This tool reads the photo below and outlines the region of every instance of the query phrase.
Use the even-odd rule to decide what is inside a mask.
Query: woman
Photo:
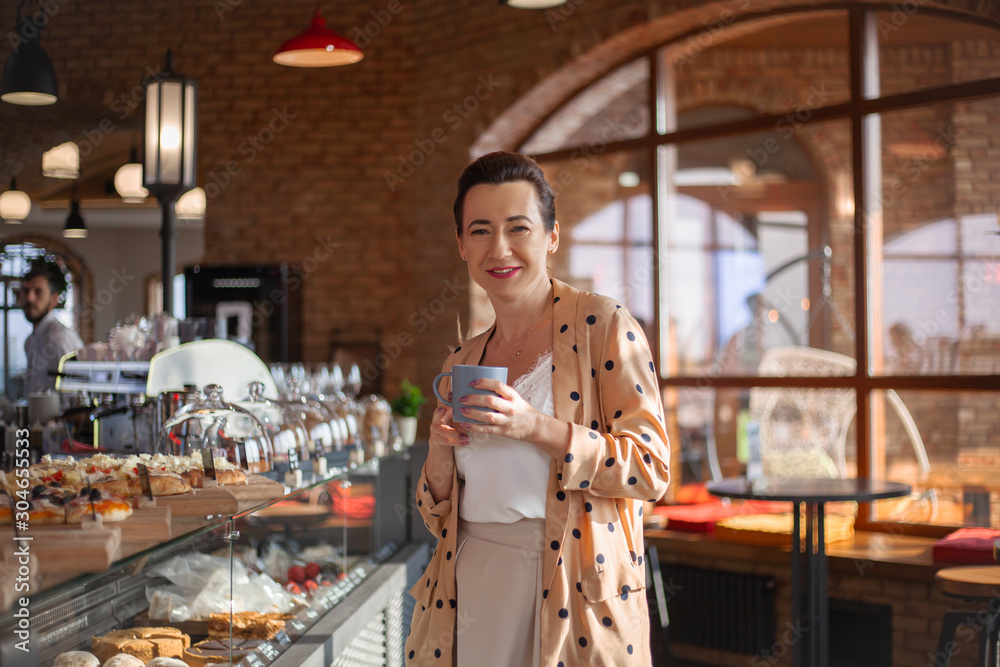
[[[490,331],[460,344],[444,364],[506,366],[509,383],[480,379],[473,384],[496,395],[473,395],[459,409],[482,424],[454,422],[452,410],[439,402],[431,427],[428,459],[416,488],[419,510],[439,542],[425,574],[411,591],[417,603],[405,652],[409,665],[511,666],[650,665],[649,633],[642,554],[642,501],[661,498],[668,482],[668,451],[657,380],[649,349],[635,320],[615,301],[577,290],[548,276],[545,259],[559,247],[553,192],[536,162],[519,154],[500,152],[478,158],[461,176],[454,208],[459,252],[475,281],[486,291],[497,317]]]

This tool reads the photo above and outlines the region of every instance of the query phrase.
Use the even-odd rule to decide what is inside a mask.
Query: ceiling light
[[[325,20],[317,8],[308,28],[279,47],[273,57],[273,61],[278,64],[297,67],[326,67],[352,64],[364,59],[364,54],[355,43],[327,28]]]
[[[84,220],[80,211],[80,205],[78,200],[74,199],[71,204],[71,209],[66,221],[63,233],[64,238],[80,239],[86,238],[89,234]]]
[[[20,17],[20,9],[24,4],[23,0],[19,6],[16,24],[23,26],[18,34],[7,35],[15,40],[13,51],[6,61],[0,83],[0,99],[11,104],[30,106],[50,105],[56,102],[58,98],[56,77],[51,60],[42,48],[40,42],[40,29],[27,17]],[[25,39],[19,35],[31,34],[31,38]]]
[[[149,191],[142,184],[143,170],[142,165],[138,160],[134,146],[131,150],[129,162],[118,169],[114,178],[114,186],[124,203],[133,204],[142,203],[148,197]]]
[[[9,224],[21,224],[30,212],[31,208],[31,200],[27,194],[17,189],[16,179],[12,178],[9,190],[0,194],[0,217]]]
[[[505,4],[515,8],[534,9],[547,9],[565,4],[567,0],[501,0],[501,4]]]
[[[178,220],[199,220],[204,218],[207,206],[207,199],[205,190],[200,187],[196,187],[180,197],[175,206],[175,213]]]
[[[80,172],[79,147],[73,142],[66,142],[45,152],[42,157],[42,174],[47,177],[65,179],[79,179]]]
[[[632,188],[640,186],[641,180],[639,174],[633,171],[622,171],[618,177],[618,183],[620,187],[627,188]]]

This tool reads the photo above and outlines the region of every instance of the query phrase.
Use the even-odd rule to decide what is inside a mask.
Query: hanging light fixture
[[[173,280],[176,262],[175,206],[179,197],[196,186],[196,129],[197,85],[195,81],[174,71],[172,51],[167,50],[165,70],[145,80],[146,105],[143,185],[159,200],[162,210],[161,245],[162,313],[173,313]]]
[[[31,208],[31,201],[28,195],[24,192],[17,189],[16,179],[12,178],[9,190],[0,194],[0,217],[8,224],[21,224],[30,212]]]
[[[84,220],[80,211],[80,204],[78,199],[74,198],[71,203],[71,209],[64,226],[63,235],[65,238],[78,239],[86,238],[89,234]]]
[[[43,153],[42,160],[42,174],[47,177],[65,179],[78,179],[80,174],[80,168],[79,147],[73,142],[66,142]]]
[[[199,220],[204,218],[207,206],[207,198],[205,190],[200,187],[196,187],[180,197],[176,204],[175,211],[177,219],[182,220]]]
[[[327,28],[325,20],[318,9],[314,13],[309,28],[282,44],[273,56],[273,61],[278,64],[297,67],[326,67],[352,64],[364,59],[364,54],[355,43]]]
[[[511,7],[527,9],[546,9],[551,8],[565,4],[567,0],[500,0],[500,5],[508,5]]]
[[[134,145],[131,150],[129,162],[118,169],[114,178],[114,185],[123,202],[129,204],[143,203],[150,193],[142,184],[143,178],[143,166],[138,160]]]
[[[26,4],[24,0],[18,6],[16,25],[21,26],[18,34],[12,34],[15,41],[13,52],[6,61],[0,83],[0,99],[11,104],[30,106],[40,106],[54,104],[58,99],[57,82],[52,62],[40,45],[41,29],[28,17],[21,18],[21,9]]]

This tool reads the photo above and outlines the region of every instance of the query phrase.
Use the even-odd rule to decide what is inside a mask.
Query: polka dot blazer
[[[552,667],[651,665],[643,562],[642,501],[659,499],[667,488],[669,455],[657,378],[649,349],[638,324],[625,309],[611,299],[580,291],[553,279],[553,386],[555,417],[573,423],[569,449],[563,461],[552,461],[547,488],[541,624],[541,666]],[[456,617],[455,559],[458,513],[451,498],[435,504],[427,486],[426,469],[417,484],[417,502],[428,529],[440,539],[424,575],[410,592],[417,601],[405,650],[407,665],[451,665],[454,637],[479,619]],[[460,345],[443,365],[446,371],[454,364],[479,364],[490,331]],[[451,470],[453,491],[460,488],[456,470]]]

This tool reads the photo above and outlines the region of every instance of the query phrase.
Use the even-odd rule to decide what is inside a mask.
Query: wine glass
[[[331,394],[336,395],[342,393],[345,385],[343,370],[338,362],[333,362],[330,372],[330,382]]]
[[[360,393],[362,381],[359,365],[356,363],[352,363],[347,374],[344,385],[344,391],[352,400],[357,398],[358,394]]]

